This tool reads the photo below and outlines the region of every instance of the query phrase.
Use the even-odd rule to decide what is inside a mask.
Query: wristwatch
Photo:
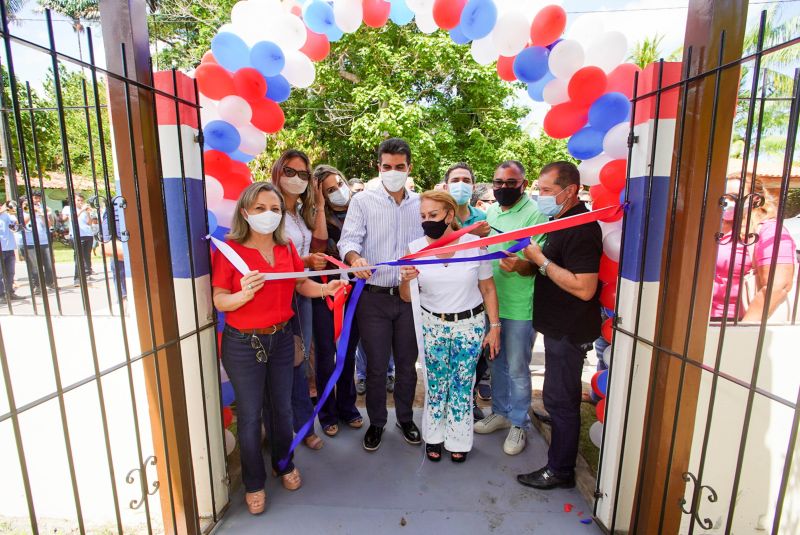
[[[539,271],[541,275],[546,276],[548,276],[547,275],[546,271],[548,266],[551,264],[551,260],[546,258],[542,264],[539,268]]]

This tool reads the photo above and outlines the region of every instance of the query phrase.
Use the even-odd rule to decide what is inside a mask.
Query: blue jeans
[[[13,249],[8,251],[2,251],[0,268],[2,269],[2,273],[0,277],[0,295],[4,300],[6,297],[6,289],[9,295],[15,294],[14,293],[13,283],[15,275],[16,252]]]
[[[292,330],[296,335],[300,335],[303,341],[305,360],[298,366],[294,368],[292,392],[292,416],[294,432],[298,432],[303,425],[312,417],[314,408],[309,395],[309,386],[307,374],[308,368],[308,361],[313,329],[313,318],[311,302],[309,298],[295,294],[293,304],[294,316],[291,321]],[[313,433],[312,427],[306,435]]]
[[[532,356],[532,350],[536,335],[530,320],[513,320],[501,318],[502,327],[500,352],[491,363],[492,413],[500,415],[510,420],[512,425],[526,428],[530,420],[528,414],[531,403],[532,391],[531,375],[529,367]]]
[[[280,476],[290,472],[295,468],[291,460],[283,471],[278,468],[279,461],[287,455],[293,438],[291,397],[293,374],[294,344],[291,329],[282,330],[273,335],[258,335],[261,343],[268,354],[267,364],[256,361],[256,351],[251,346],[251,336],[226,326],[223,332],[222,345],[222,362],[233,386],[236,398],[238,434],[242,469],[242,479],[247,493],[264,489],[266,474],[261,447],[262,414],[268,429],[272,467]]]
[[[356,374],[357,380],[366,380],[366,371],[367,367],[366,358],[366,354],[360,341],[359,342],[355,351]],[[394,360],[393,355],[390,355],[388,370],[388,376],[394,377]]]
[[[124,260],[120,260],[112,259],[109,263],[109,269],[111,272],[116,291],[117,279],[117,271],[119,271],[119,283],[123,300],[127,298],[127,292],[125,268]]]

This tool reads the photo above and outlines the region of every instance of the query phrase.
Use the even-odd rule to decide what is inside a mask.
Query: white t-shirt
[[[486,280],[492,278],[493,274],[492,262],[488,261],[480,262],[454,262],[439,264],[420,265],[416,266],[419,271],[418,281],[420,290],[420,305],[429,311],[437,313],[455,313],[471,310],[483,302],[483,298],[478,286],[479,280]],[[452,259],[472,257],[487,254],[487,250],[483,248],[458,251]],[[411,253],[417,252],[428,245],[427,239],[422,237],[409,244],[409,249]],[[479,239],[476,235],[465,234],[456,243],[465,243]],[[435,258],[430,256],[424,260]]]
[[[312,231],[306,225],[304,220],[299,212],[298,206],[298,212],[294,215],[287,211],[285,217],[284,226],[287,237],[293,242],[298,253],[302,257],[310,255],[310,249],[312,237]]]

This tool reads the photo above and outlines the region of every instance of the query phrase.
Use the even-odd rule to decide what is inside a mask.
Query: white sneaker
[[[508,455],[516,455],[520,453],[524,450],[526,443],[526,433],[524,429],[517,426],[512,426],[505,441],[503,447],[504,452]]]
[[[501,429],[506,429],[511,427],[511,422],[506,418],[497,414],[491,414],[474,424],[474,431],[479,434],[489,434]]]

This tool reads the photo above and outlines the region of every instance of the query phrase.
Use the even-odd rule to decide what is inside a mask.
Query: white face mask
[[[303,194],[306,190],[308,186],[308,182],[302,179],[297,176],[291,177],[283,176],[281,179],[281,187],[287,192],[291,194],[298,195]]]
[[[409,172],[405,172],[394,170],[390,171],[385,171],[380,173],[380,177],[383,184],[386,189],[391,192],[398,192],[405,186]]]
[[[282,215],[271,211],[267,211],[259,214],[250,214],[246,212],[247,215],[246,219],[252,230],[260,234],[270,234],[279,226],[282,219]]]
[[[328,197],[329,202],[334,206],[339,207],[344,207],[349,203],[351,194],[350,189],[344,184],[342,184],[339,189],[329,194]]]

